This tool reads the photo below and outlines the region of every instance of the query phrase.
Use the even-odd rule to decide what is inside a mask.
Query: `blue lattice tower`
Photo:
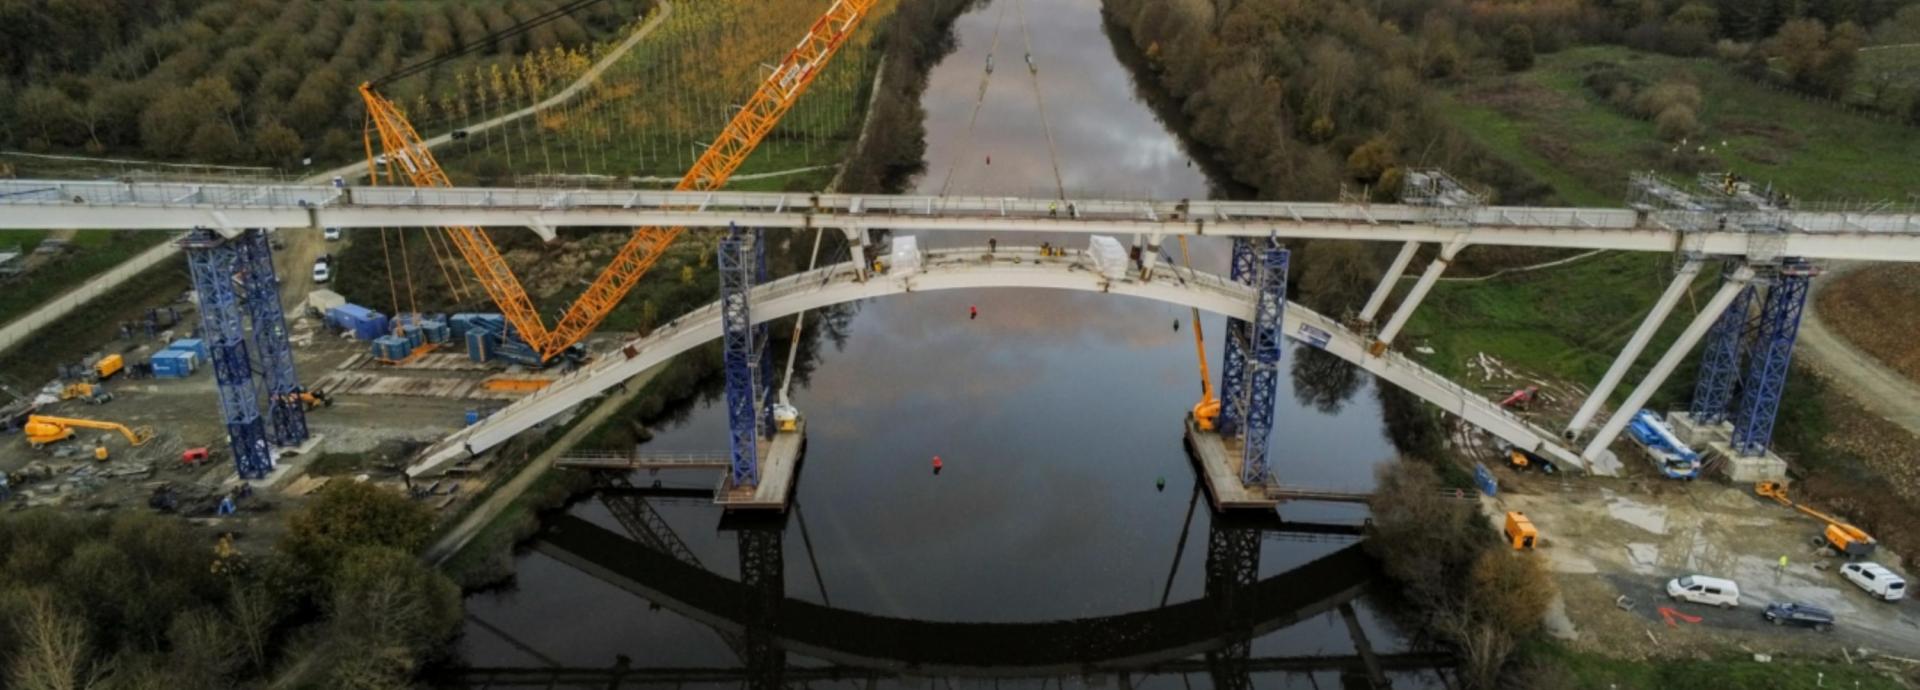
[[[1255,319],[1250,328],[1252,344],[1248,368],[1243,440],[1242,484],[1251,485],[1265,482],[1268,476],[1267,451],[1275,414],[1275,402],[1279,378],[1279,365],[1284,349],[1283,323],[1286,303],[1286,285],[1289,266],[1289,250],[1270,245],[1262,253],[1256,285],[1257,289]]]
[[[1703,349],[1693,397],[1689,409],[1690,416],[1697,425],[1714,425],[1726,420],[1740,370],[1740,360],[1747,331],[1754,286],[1748,285],[1739,292],[1709,332]]]
[[[1251,345],[1251,323],[1229,316],[1226,324],[1220,390],[1221,410],[1216,422],[1216,427],[1222,437],[1234,437],[1238,435],[1244,418],[1245,391],[1247,382],[1248,350]],[[1250,286],[1254,284],[1258,271],[1254,239],[1249,238],[1233,238],[1232,243],[1230,278],[1235,282]]]
[[[282,446],[296,446],[306,441],[309,436],[304,404],[298,399],[301,390],[273,264],[271,248],[266,233],[257,229],[247,231],[232,241],[238,246],[244,303],[252,325],[251,346],[262,373],[261,390],[267,401],[267,435],[272,443]]]
[[[1253,608],[1240,601],[1245,592],[1258,582],[1261,554],[1262,534],[1256,526],[1237,524],[1231,516],[1215,515],[1209,526],[1204,576],[1204,594],[1217,610],[1213,619],[1222,626],[1227,643],[1204,656],[1215,688],[1228,689],[1253,688],[1248,666],[1254,622],[1247,619],[1247,612]]]
[[[1731,445],[1736,454],[1748,457],[1763,456],[1769,449],[1775,421],[1782,398],[1812,277],[1817,273],[1805,260],[1789,259],[1783,263],[1768,289],[1759,319],[1759,326],[1748,348],[1746,373],[1742,382],[1741,399],[1734,415]]]
[[[783,679],[786,656],[784,649],[776,643],[775,634],[779,626],[780,603],[784,598],[784,576],[783,523],[753,524],[737,531],[741,583],[749,594],[744,606],[742,645],[740,650],[749,675],[746,685],[750,690],[777,690],[784,688]]]
[[[763,322],[755,327],[755,347],[760,356],[759,363],[760,380],[756,392],[760,402],[756,405],[759,412],[760,430],[764,438],[771,438],[776,432],[776,423],[773,416],[775,401],[776,369],[774,365],[769,323]],[[766,251],[766,234],[764,228],[756,228],[751,231],[752,250],[756,266],[754,285],[765,284],[769,279]]]
[[[234,277],[241,266],[238,245],[209,230],[198,229],[189,233],[181,244],[186,253],[200,306],[202,335],[207,345],[238,475],[247,480],[263,479],[271,470],[273,464],[258,400],[245,336],[244,317],[234,285]]]
[[[749,295],[756,270],[756,262],[751,254],[751,235],[731,226],[726,236],[719,243],[717,263],[720,277],[720,298],[723,333],[723,366],[729,426],[729,448],[731,455],[731,485],[737,487],[757,486],[759,477],[757,459],[757,387],[759,363],[749,301]]]

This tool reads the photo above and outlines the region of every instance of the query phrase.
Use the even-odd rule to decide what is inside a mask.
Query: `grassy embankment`
[[[1758,181],[1771,182],[1802,199],[1900,199],[1913,187],[1903,171],[1920,152],[1920,131],[1848,114],[1754,85],[1715,61],[1644,54],[1617,47],[1585,47],[1543,56],[1535,69],[1515,76],[1487,75],[1469,79],[1438,99],[1449,119],[1489,151],[1549,183],[1565,203],[1621,206],[1630,171],[1655,169],[1679,179],[1692,173],[1668,165],[1670,145],[1658,141],[1652,124],[1614,108],[1589,94],[1580,81],[1594,65],[1611,62],[1653,84],[1670,75],[1686,75],[1698,83],[1705,102],[1699,119],[1706,132],[1694,140],[1711,142],[1713,169],[1729,168]],[[1482,282],[1439,284],[1410,324],[1405,342],[1424,342],[1438,351],[1427,359],[1438,370],[1457,375],[1467,358],[1483,351],[1521,369],[1587,384],[1598,378],[1672,274],[1672,256],[1604,255],[1545,271],[1512,275]],[[1646,367],[1683,327],[1682,320],[1711,293],[1713,278],[1703,277],[1640,363]]]
[[[75,344],[106,343],[111,348],[121,322],[141,316],[147,308],[170,303],[191,286],[184,260],[177,257],[158,264],[90,302],[84,317],[65,318],[43,327],[35,336],[0,354],[0,380],[33,387],[54,376],[57,363],[78,361],[87,351]],[[169,237],[164,233],[133,233],[83,230],[75,235],[73,255],[42,266],[0,292],[0,321],[14,319]],[[29,249],[44,234],[27,231],[9,231],[5,234],[28,233],[17,239],[0,239],[0,245],[18,242]]]
[[[1535,681],[1558,690],[1614,690],[1624,688],[1660,688],[1664,690],[1737,690],[1745,688],[1805,688],[1821,687],[1869,690],[1898,690],[1907,686],[1865,665],[1776,660],[1770,663],[1755,662],[1750,658],[1729,657],[1710,660],[1656,660],[1632,661],[1575,652],[1555,644],[1539,643],[1526,647],[1526,656],[1536,669]]]

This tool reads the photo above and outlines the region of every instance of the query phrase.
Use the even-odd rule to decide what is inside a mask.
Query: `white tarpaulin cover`
[[[310,308],[323,314],[333,308],[347,303],[344,297],[335,292],[328,290],[314,290],[309,293],[308,304]]]
[[[1114,237],[1095,235],[1090,238],[1089,247],[1089,254],[1097,271],[1110,280],[1119,280],[1126,276],[1128,269],[1128,252]]]
[[[888,273],[894,275],[906,275],[918,270],[922,266],[921,253],[917,246],[917,239],[913,236],[897,236],[892,239],[891,250],[887,264]]]

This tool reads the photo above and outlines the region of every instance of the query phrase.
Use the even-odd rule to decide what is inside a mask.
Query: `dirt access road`
[[[1869,354],[1854,346],[1832,330],[1821,320],[1817,307],[1819,291],[1824,285],[1842,275],[1872,265],[1864,262],[1834,262],[1825,274],[1815,279],[1801,326],[1798,343],[1816,369],[1833,381],[1849,396],[1915,435],[1920,437],[1920,385],[1890,368]]]
[[[1504,492],[1486,508],[1495,516],[1514,509],[1528,514],[1543,534],[1543,548],[1530,556],[1546,558],[1562,593],[1562,605],[1551,630],[1574,645],[1616,655],[1674,657],[1735,647],[1758,652],[1840,656],[1841,647],[1905,656],[1920,648],[1920,601],[1889,603],[1870,597],[1837,574],[1841,560],[1816,553],[1809,540],[1822,526],[1812,519],[1754,495],[1749,489],[1708,482],[1678,482],[1652,478],[1619,480],[1583,478],[1575,485],[1533,475],[1520,476],[1500,471]],[[1741,589],[1740,606],[1729,610],[1668,601],[1663,586],[1670,579],[1693,573],[1736,580]],[[1801,602],[1828,608],[1839,617],[1837,629],[1830,633],[1768,625],[1760,615],[1769,602]],[[1883,546],[1872,560],[1899,571],[1899,556]],[[1675,610],[1675,624],[1669,625],[1660,608]],[[1630,610],[1615,604],[1623,596],[1633,601]],[[1777,566],[1782,555],[1788,558],[1787,569]]]

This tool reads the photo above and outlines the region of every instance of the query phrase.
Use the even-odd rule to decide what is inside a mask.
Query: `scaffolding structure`
[[[1221,410],[1215,426],[1223,438],[1238,436],[1246,414],[1245,407],[1248,365],[1247,355],[1251,338],[1251,323],[1229,316],[1226,324],[1220,392]],[[1244,285],[1254,286],[1258,273],[1254,240],[1248,238],[1234,238],[1232,242],[1230,281]]]
[[[1751,300],[1756,288],[1750,284],[1738,293],[1733,301],[1717,320],[1708,335],[1702,353],[1693,397],[1689,409],[1690,416],[1697,424],[1714,425],[1726,420],[1739,375],[1741,357],[1748,325]],[[1732,273],[1729,266],[1722,276]]]
[[[1279,365],[1284,349],[1283,325],[1286,302],[1286,284],[1289,266],[1289,250],[1269,245],[1262,256],[1256,285],[1255,320],[1251,327],[1252,349],[1249,365],[1246,412],[1243,440],[1242,483],[1248,485],[1263,484],[1269,479],[1267,452],[1276,410],[1275,405],[1280,374]]]

